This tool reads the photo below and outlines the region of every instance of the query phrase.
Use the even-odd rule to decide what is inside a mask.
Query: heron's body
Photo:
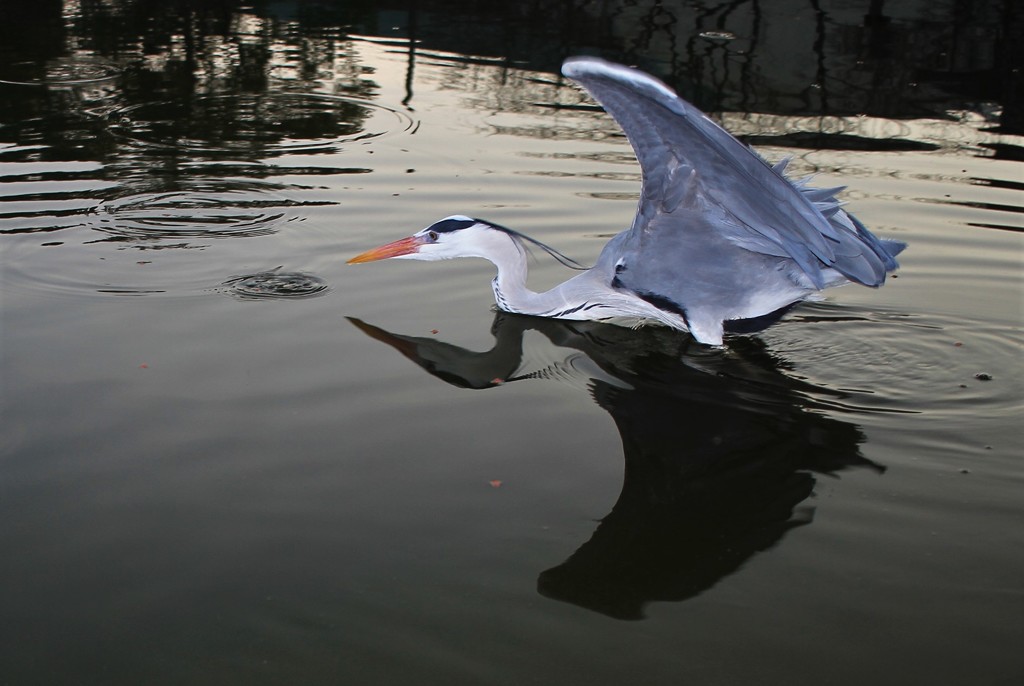
[[[593,58],[571,58],[562,71],[585,87],[622,126],[636,153],[644,176],[641,198],[633,225],[608,242],[594,266],[550,290],[539,294],[526,288],[527,243],[539,245],[565,263],[572,262],[552,249],[505,227],[459,215],[446,218],[410,237],[360,255],[349,262],[361,262],[390,257],[433,260],[475,256],[490,260],[499,270],[492,285],[498,307],[506,311],[554,318],[607,320],[633,324],[651,321],[690,331],[699,342],[721,344],[724,331],[752,329],[751,323],[769,323],[788,307],[825,287],[848,281],[879,287],[897,264],[894,258],[904,244],[880,240],[840,207],[836,189],[819,189],[790,181],[784,176],[785,161],[773,167],[657,80],[641,72]]]

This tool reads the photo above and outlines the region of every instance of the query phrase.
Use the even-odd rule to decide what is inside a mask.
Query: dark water
[[[1024,679],[1024,465],[1022,461],[1022,192],[1021,19],[1010,2],[548,3],[239,3],[65,1],[6,6],[0,43],[0,365],[0,684],[642,683],[1020,684]],[[556,72],[561,58],[590,52],[640,65],[668,81],[772,160],[793,156],[792,168],[823,186],[846,184],[847,207],[878,233],[909,242],[898,277],[879,291],[849,286],[798,308],[772,329],[712,351],[679,334],[495,314],[487,265],[473,261],[345,266],[345,258],[455,212],[486,217],[529,233],[586,262],[632,217],[640,173],[615,125]],[[538,288],[567,276],[552,260],[538,260],[530,276]]]

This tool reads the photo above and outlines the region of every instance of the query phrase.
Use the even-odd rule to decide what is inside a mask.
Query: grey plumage
[[[831,268],[851,280],[871,287],[883,284],[886,272],[897,267],[892,255],[871,233],[841,210],[834,195],[843,188],[821,189],[791,182],[783,175],[785,164],[773,166],[651,76],[595,58],[585,57],[567,59],[562,72],[584,87],[622,127],[634,149],[643,173],[643,191],[637,215],[631,229],[632,241],[645,248],[656,245],[660,230],[686,229],[672,221],[679,209],[687,206],[678,200],[689,197],[692,210],[714,205],[723,210],[720,232],[725,239],[746,249],[766,255],[792,258],[818,289],[828,284],[824,270]]]
[[[812,188],[804,182],[793,183],[784,175],[786,161],[770,167],[762,158],[660,82],[647,74],[589,56],[566,60],[562,72],[585,88],[622,127],[636,154],[643,176],[641,197],[634,222],[615,247],[621,266],[616,285],[662,302],[671,302],[685,313],[691,327],[717,329],[721,321],[757,317],[804,297],[810,292],[848,279],[872,287],[884,283],[886,273],[898,267],[894,258],[904,245],[895,242],[883,243],[841,208],[836,195],[842,188]]]
[[[394,257],[430,260],[475,256],[490,260],[499,270],[492,286],[499,308],[513,312],[559,318],[608,320],[629,323],[652,321],[687,330],[700,342],[721,345],[724,330],[752,331],[751,322],[772,322],[792,305],[819,289],[849,281],[877,288],[897,265],[895,257],[905,246],[901,242],[880,240],[841,207],[837,195],[843,188],[818,188],[785,177],[786,160],[773,166],[655,78],[633,69],[590,57],[576,57],[563,63],[563,73],[584,87],[622,127],[637,156],[643,179],[640,199],[632,225],[607,243],[593,268],[541,294],[526,289],[525,240],[539,245],[569,264],[558,252],[505,227],[458,215],[447,218],[410,237],[357,256],[351,263]]]

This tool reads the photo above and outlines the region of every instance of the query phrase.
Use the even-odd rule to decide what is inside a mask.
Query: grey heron
[[[906,244],[877,238],[863,224],[842,209],[836,195],[843,188],[817,188],[785,176],[786,160],[772,166],[659,80],[635,69],[591,57],[572,57],[563,62],[562,73],[582,86],[620,125],[633,148],[642,172],[641,198],[631,227],[610,239],[592,267],[544,293],[526,288],[528,247],[532,244],[544,249],[568,267],[582,267],[549,246],[498,224],[461,215],[449,216],[408,237],[350,258],[349,264],[392,258],[430,260],[480,256],[498,267],[492,288],[499,310],[550,318],[606,321],[628,325],[653,322],[688,331],[699,343],[722,345],[724,332],[753,332],[774,322],[796,303],[829,286],[853,282],[877,288],[898,265],[895,258]]]

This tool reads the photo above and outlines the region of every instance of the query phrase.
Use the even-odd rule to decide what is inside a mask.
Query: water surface
[[[499,21],[439,3],[412,13],[383,5],[183,3],[165,7],[139,1],[36,7],[0,50],[0,355],[3,437],[0,453],[0,683],[665,683],[1018,683],[1024,676],[1022,489],[1021,103],[1006,98],[999,3],[907,3],[891,16],[853,4],[580,3],[571,14],[509,3]],[[526,232],[586,263],[633,217],[640,172],[616,125],[556,71],[562,57],[583,51],[639,64],[662,77],[773,161],[792,156],[791,169],[823,186],[846,185],[847,207],[878,234],[909,242],[898,276],[880,290],[845,286],[796,309],[768,331],[710,350],[675,332],[542,320],[494,313],[485,262],[343,264],[348,257],[453,213],[482,216]],[[538,257],[530,282],[540,289],[568,276],[557,262]]]

